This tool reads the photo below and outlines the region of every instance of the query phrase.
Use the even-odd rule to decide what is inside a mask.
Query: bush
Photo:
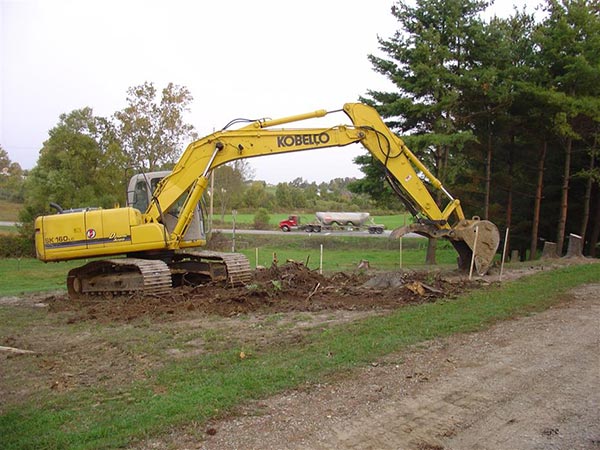
[[[255,229],[261,230],[265,230],[270,228],[269,221],[270,223],[270,216],[266,208],[259,208],[254,217],[253,224]]]
[[[229,239],[220,232],[212,232],[210,235],[205,248],[207,250],[218,251],[222,252],[231,250],[231,243]]]
[[[32,240],[20,235],[9,234],[7,235],[0,235],[0,257],[4,258],[27,257],[35,257],[35,248]]]

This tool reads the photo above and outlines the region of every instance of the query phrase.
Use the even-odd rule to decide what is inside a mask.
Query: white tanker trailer
[[[332,225],[351,226],[358,227],[364,225],[370,217],[370,214],[366,212],[316,212],[316,217],[320,224],[325,225]]]

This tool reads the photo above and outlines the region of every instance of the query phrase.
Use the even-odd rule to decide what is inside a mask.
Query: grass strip
[[[369,318],[349,325],[337,326],[308,336],[303,345],[262,349],[241,360],[238,349],[173,363],[151,374],[147,381],[119,387],[119,393],[85,390],[13,409],[0,417],[0,433],[4,449],[89,449],[122,447],[133,441],[165,432],[170,428],[196,421],[200,423],[225,412],[241,402],[267,396],[303,383],[316,381],[330,374],[359,366],[415,343],[456,333],[480,330],[498,321],[542,310],[560,301],[566,291],[578,285],[600,280],[600,264],[586,264],[544,272],[512,282],[467,294],[456,299],[403,308],[386,317]]]
[[[61,290],[65,289],[66,285],[66,277],[69,270],[75,267],[85,264],[85,261],[72,261],[57,263],[44,263],[32,258],[9,258],[0,260],[0,296],[19,295],[30,292]]]

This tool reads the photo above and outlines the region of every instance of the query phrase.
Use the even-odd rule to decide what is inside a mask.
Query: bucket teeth
[[[491,221],[476,219],[464,219],[452,228],[440,228],[434,225],[415,223],[392,230],[390,237],[397,239],[410,232],[431,238],[444,238],[450,240],[459,254],[458,265],[460,270],[469,270],[472,258],[474,253],[474,264],[476,272],[480,275],[486,274],[491,265],[500,241],[499,233],[497,228]]]

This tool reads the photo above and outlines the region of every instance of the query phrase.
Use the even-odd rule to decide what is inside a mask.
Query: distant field
[[[0,287],[0,296],[11,295],[18,295],[29,292],[60,290],[65,289],[65,282],[67,273],[71,268],[83,265],[85,261],[75,261],[56,263],[43,263],[35,259],[29,258],[16,259],[15,257],[8,259],[0,259],[0,279],[2,279],[2,283]]]
[[[18,232],[18,228],[17,230],[16,226],[0,226],[0,235],[5,234],[13,234]]]
[[[19,212],[23,205],[19,203],[8,202],[4,200],[0,200],[0,221],[9,221],[13,222],[18,220]]]

